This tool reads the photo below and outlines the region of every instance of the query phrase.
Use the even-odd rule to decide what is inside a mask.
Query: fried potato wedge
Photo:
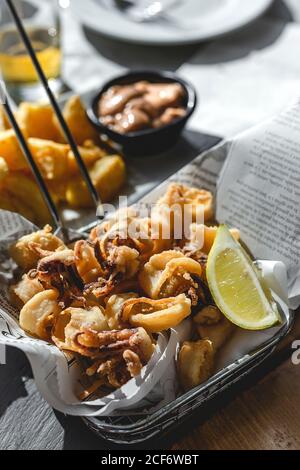
[[[42,196],[36,183],[28,176],[21,173],[10,173],[5,180],[5,189],[6,193],[10,195],[15,199],[22,202],[25,201],[26,205],[34,214],[34,220],[38,225],[42,226],[47,224],[52,220],[50,214]]]
[[[8,176],[9,170],[8,166],[4,158],[0,157],[0,183]]]
[[[24,201],[24,200],[17,197],[7,192],[1,187],[0,194],[0,209],[20,214],[27,219],[35,223],[36,222],[36,216],[34,212]]]
[[[75,95],[68,100],[64,108],[63,113],[65,119],[70,129],[75,140],[78,145],[82,145],[87,140],[91,140],[96,143],[99,139],[98,134],[95,129],[90,122],[88,118],[84,107],[81,101],[80,97]],[[66,140],[61,132],[59,124],[56,117],[54,117],[53,121],[60,134],[64,142]]]
[[[187,391],[192,389],[207,381],[212,376],[214,368],[215,351],[212,342],[207,339],[194,342],[184,342],[179,352],[177,365],[178,367],[178,373],[180,382],[184,390]]]
[[[10,130],[0,131],[0,155],[6,162],[10,170],[13,171],[23,170],[28,168],[27,163],[20,147],[14,131],[11,128]],[[27,136],[25,131],[24,135]]]
[[[61,136],[59,131],[53,121],[55,115],[53,110],[51,106],[47,104],[37,103],[32,103],[24,102],[20,104],[20,105],[16,113],[16,117],[19,124],[21,126],[26,130],[28,137],[43,139],[57,142],[61,141]]]
[[[126,178],[126,170],[124,161],[120,156],[116,155],[114,156],[106,156],[96,162],[90,172],[91,177],[100,196],[102,201],[106,202],[112,199],[119,191],[125,182]],[[93,206],[93,202],[84,181],[78,177],[70,181],[67,186],[66,195],[67,202],[74,208],[85,208]]]
[[[11,128],[11,126],[9,122],[5,112],[3,106],[0,105],[0,131],[2,131],[7,130]]]
[[[83,146],[79,146],[79,150],[82,158],[87,167],[89,168],[95,164],[97,160],[101,159],[102,157],[106,156],[106,152],[98,146],[97,146],[91,141],[86,141]],[[69,151],[68,156],[68,167],[69,173],[74,174],[80,174],[77,162],[72,151]]]
[[[56,143],[48,140],[44,140],[35,138],[29,138],[28,143],[31,150],[34,158],[39,167],[40,170],[45,179],[50,180],[55,180],[64,178],[67,174],[68,170],[68,158],[69,146],[62,144]]]

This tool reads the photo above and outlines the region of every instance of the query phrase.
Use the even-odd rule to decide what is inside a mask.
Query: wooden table
[[[299,321],[291,336],[284,346],[282,352],[262,369],[236,389],[228,393],[191,421],[181,426],[177,433],[161,442],[148,443],[147,447],[173,450],[218,449],[300,449],[300,410],[299,406],[300,384],[300,366],[293,365],[290,357],[292,352],[289,345],[293,338],[300,338],[300,326]],[[28,361],[22,353],[13,349],[7,349],[7,364],[0,367],[0,449],[99,449],[107,449],[108,445],[94,436],[86,427],[80,419],[64,416],[52,410],[40,396],[36,389]],[[173,154],[169,155],[169,169],[174,166],[177,158],[180,167],[180,156],[185,155],[188,161],[200,151],[212,145],[218,140],[214,137],[189,132],[185,140],[180,142]],[[277,0],[274,7],[269,14],[290,20],[289,13],[282,1]],[[296,5],[295,0],[287,0],[288,3]],[[163,166],[168,167],[166,160]]]

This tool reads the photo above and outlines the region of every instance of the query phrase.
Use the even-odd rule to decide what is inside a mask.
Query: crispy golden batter
[[[234,331],[235,327],[220,311],[217,307],[213,306],[207,306],[196,315],[193,319],[195,323],[198,334],[201,339],[205,338],[210,340],[213,344],[215,350],[219,350],[227,341],[230,337]]]
[[[36,279],[31,279],[26,273],[22,278],[22,279],[19,283],[11,287],[10,292],[10,296],[12,301],[16,306],[21,307],[34,297],[35,295],[44,290],[42,284]]]
[[[80,344],[77,340],[82,331],[91,330],[95,334],[108,329],[108,326],[105,318],[103,309],[99,306],[96,306],[88,309],[78,308],[69,308],[61,312],[56,319],[52,334],[52,341],[61,349],[76,352],[88,357],[93,356],[93,352],[88,351],[87,348]]]
[[[128,293],[116,295],[112,295],[107,299],[106,304],[105,315],[110,329],[114,330],[115,329],[121,329],[126,325],[127,321],[122,320],[122,313],[124,304],[127,300],[131,300],[137,298],[138,298],[138,294],[133,293]]]
[[[157,202],[157,212],[162,214],[170,216],[170,212],[166,209],[171,208],[171,225],[173,225],[177,219],[177,222],[184,220],[184,217],[188,217],[191,222],[201,221],[208,222],[212,220],[214,215],[213,200],[213,196],[211,192],[202,189],[192,188],[176,183],[169,184],[169,186],[164,196]]]
[[[24,270],[28,270],[36,267],[40,257],[36,249],[37,245],[41,249],[46,251],[53,252],[64,249],[65,247],[63,242],[57,237],[52,233],[52,228],[49,226],[45,226],[44,229],[39,231],[23,237],[15,244],[11,246],[10,250],[10,254],[14,261]]]
[[[54,290],[45,290],[35,295],[25,304],[21,311],[19,320],[21,328],[32,335],[48,341],[51,337],[51,329],[55,321],[55,319],[61,311],[58,301],[58,293]]]
[[[213,375],[215,352],[212,342],[206,339],[195,342],[185,342],[181,347],[178,358],[178,372],[180,382],[185,392],[198,386],[209,379]]]

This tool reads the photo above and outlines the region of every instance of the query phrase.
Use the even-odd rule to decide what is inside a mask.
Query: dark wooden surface
[[[288,341],[284,346],[284,351],[262,369],[216,402],[179,428],[177,432],[160,442],[147,443],[148,448],[192,450],[201,449],[300,449],[300,409],[299,405],[300,385],[300,367],[292,364],[290,343],[293,338],[300,338],[300,326],[299,321]],[[28,362],[25,356],[19,351],[9,348],[7,352],[7,364],[0,367],[0,449],[52,449],[65,449],[69,450],[82,449],[93,449],[102,450],[111,447],[93,435],[86,427],[80,419],[64,416],[52,410],[37,392]],[[217,137],[191,133],[186,134],[186,140],[180,142],[175,150],[166,157],[169,161],[169,168],[180,167],[199,152],[217,142]],[[287,22],[293,21],[293,15],[287,4],[296,4],[295,0],[277,1],[267,15],[279,18]],[[163,171],[158,176],[159,180],[167,176],[168,160],[164,160]],[[192,54],[194,48],[183,51],[188,56]],[[122,47],[122,54],[127,56]],[[90,38],[95,37],[90,32]]]

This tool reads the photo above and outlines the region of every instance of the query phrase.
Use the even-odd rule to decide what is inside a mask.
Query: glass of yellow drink
[[[62,57],[60,39],[59,0],[14,0],[14,4],[17,9],[36,52],[38,58],[49,81],[50,85],[55,91],[59,91],[61,84],[60,77]],[[8,91],[16,101],[27,100],[32,101],[43,97],[43,91],[34,68],[20,36],[16,28],[5,1],[1,0],[0,7],[0,64],[1,74],[6,84]]]

